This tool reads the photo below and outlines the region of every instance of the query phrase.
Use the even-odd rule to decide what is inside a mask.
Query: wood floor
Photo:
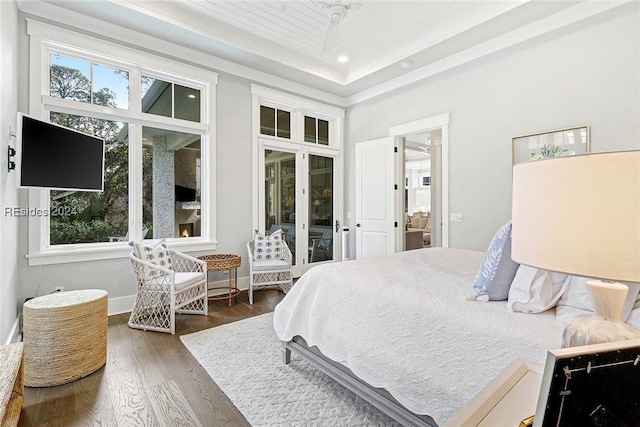
[[[254,292],[254,305],[249,305],[246,291],[241,293],[230,309],[225,302],[209,301],[209,316],[187,315],[176,315],[176,335],[130,329],[127,325],[128,313],[109,317],[108,331],[108,352],[106,366],[87,377],[65,385],[45,388],[25,388],[25,400],[19,426],[141,426],[196,426],[213,427],[250,426],[244,418],[181,343],[179,336],[273,311],[274,307],[285,296],[275,289]]]

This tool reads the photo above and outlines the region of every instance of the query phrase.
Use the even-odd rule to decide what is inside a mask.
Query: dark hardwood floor
[[[274,307],[284,296],[279,290],[262,290],[254,293],[254,305],[249,305],[246,291],[241,293],[230,309],[225,301],[209,301],[209,316],[187,315],[176,315],[176,335],[131,329],[127,325],[129,313],[109,317],[107,361],[105,366],[89,376],[65,385],[45,388],[25,388],[24,408],[19,423],[19,427],[36,426],[199,426],[209,427],[238,426],[250,426],[244,418],[182,344],[179,336],[273,311]]]

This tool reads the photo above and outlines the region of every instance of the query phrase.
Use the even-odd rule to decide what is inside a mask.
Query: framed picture
[[[518,163],[571,155],[584,154],[589,152],[589,126],[583,126],[556,130],[520,136],[512,138],[512,164],[514,165]]]
[[[640,426],[640,401],[638,397],[640,381],[640,339],[633,340],[566,348],[549,352],[546,360],[535,417],[534,427],[612,426]]]

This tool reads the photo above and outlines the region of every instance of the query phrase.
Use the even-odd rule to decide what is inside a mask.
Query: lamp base
[[[617,282],[606,282],[594,280],[586,282],[591,297],[594,313],[593,317],[575,320],[564,329],[562,348],[601,343],[636,339],[640,338],[640,331],[621,321],[621,314],[628,291],[627,286]]]

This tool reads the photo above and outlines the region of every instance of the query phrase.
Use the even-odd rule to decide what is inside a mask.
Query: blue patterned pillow
[[[473,290],[477,300],[508,300],[509,290],[518,269],[519,265],[511,259],[511,221],[500,228],[493,238],[481,264],[480,269],[473,283]]]

